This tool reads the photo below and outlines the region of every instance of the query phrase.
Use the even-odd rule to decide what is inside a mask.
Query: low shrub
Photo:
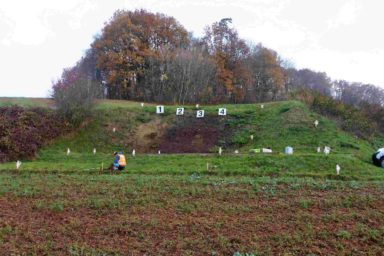
[[[62,119],[57,116],[51,110],[40,108],[25,109],[18,106],[10,106],[8,107],[0,107],[0,162],[10,161],[20,159],[30,159],[34,157],[38,149],[53,138],[57,137],[65,132],[70,130],[70,125]]]

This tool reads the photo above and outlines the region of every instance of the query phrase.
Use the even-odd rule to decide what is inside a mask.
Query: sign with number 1
[[[156,109],[156,113],[159,114],[163,114],[164,112],[164,106],[157,106]]]

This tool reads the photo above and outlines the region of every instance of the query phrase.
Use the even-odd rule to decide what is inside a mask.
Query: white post
[[[196,104],[196,108],[199,108],[199,104]]]
[[[161,151],[159,149],[158,152],[159,156],[161,153]]]
[[[222,149],[223,148],[219,147],[219,154],[221,157],[222,153]]]
[[[95,156],[96,152],[96,148],[93,148],[93,153]]]
[[[69,148],[67,148],[67,156],[70,155],[71,152]]]
[[[336,168],[336,174],[339,175],[340,173],[341,168],[337,163]]]
[[[252,135],[250,135],[250,139],[253,140],[254,138],[254,136]]]
[[[141,103],[141,107],[144,107],[144,103]]]
[[[318,124],[319,124],[319,121],[317,120],[315,120],[314,123],[315,128],[317,128]]]
[[[261,109],[265,108],[264,107],[263,103],[261,106]]]
[[[116,128],[114,126],[113,130],[114,134],[116,132]]]
[[[19,169],[21,165],[21,161],[18,160],[16,163],[16,169]]]
[[[135,157],[135,149],[133,149],[132,154],[133,157]]]

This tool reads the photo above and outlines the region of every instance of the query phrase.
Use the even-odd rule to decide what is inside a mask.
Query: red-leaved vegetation
[[[17,159],[29,159],[34,157],[38,149],[47,142],[69,130],[70,128],[69,124],[56,116],[53,112],[47,109],[39,108],[27,109],[17,106],[12,106],[8,107],[0,107],[0,162],[16,160]]]

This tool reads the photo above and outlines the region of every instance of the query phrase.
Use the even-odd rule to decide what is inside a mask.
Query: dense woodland
[[[118,10],[105,25],[100,35],[97,35],[83,58],[73,67],[64,70],[62,76],[53,86],[54,98],[62,97],[62,92],[84,80],[92,81],[92,87],[98,90],[94,95],[111,99],[121,99],[183,104],[190,103],[248,103],[290,99],[303,90],[307,90],[313,94],[311,98],[323,96],[321,103],[327,99],[337,104],[347,104],[343,108],[346,112],[351,109],[369,114],[364,122],[368,122],[383,132],[383,118],[384,90],[373,85],[343,81],[334,81],[328,77],[326,73],[305,69],[297,70],[287,61],[280,57],[278,53],[259,44],[253,45],[240,38],[230,18],[225,18],[206,27],[204,37],[195,39],[175,18],[142,10],[130,11]],[[337,112],[323,106],[322,111],[332,116]]]

